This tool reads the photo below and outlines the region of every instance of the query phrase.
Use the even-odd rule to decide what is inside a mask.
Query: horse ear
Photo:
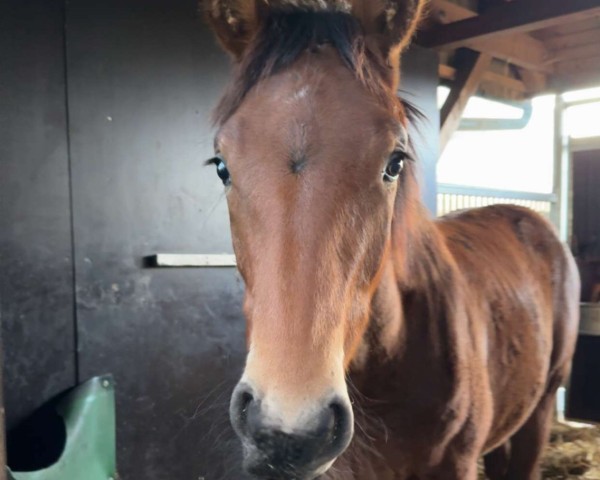
[[[224,49],[236,59],[240,58],[255,34],[259,26],[259,17],[255,0],[200,0],[200,7],[204,12],[207,22],[214,32]]]
[[[385,57],[393,57],[394,62],[398,54],[408,46],[424,13],[428,0],[361,0],[353,2],[353,14],[359,18],[366,32],[378,45]]]

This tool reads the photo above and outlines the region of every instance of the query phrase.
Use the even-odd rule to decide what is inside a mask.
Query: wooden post
[[[449,95],[442,108],[441,113],[440,152],[443,152],[449,140],[460,124],[461,118],[468,101],[471,96],[476,93],[480,83],[491,62],[492,57],[490,55],[468,51],[465,51],[466,58],[461,68],[457,70],[456,79],[452,87]]]

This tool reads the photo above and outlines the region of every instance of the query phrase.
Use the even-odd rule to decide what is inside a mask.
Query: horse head
[[[232,424],[244,446],[246,470],[262,478],[312,479],[324,473],[349,445],[353,436],[353,413],[345,378],[352,361],[357,359],[370,316],[371,302],[390,255],[393,232],[407,217],[407,212],[418,196],[407,132],[406,108],[396,96],[400,55],[415,30],[425,2],[416,0],[333,1],[319,0],[213,0],[205,2],[206,17],[223,47],[234,57],[234,80],[216,110],[215,158],[211,159],[226,189],[234,250],[246,288],[244,307],[247,324],[248,357],[243,375],[233,394],[230,410]]]

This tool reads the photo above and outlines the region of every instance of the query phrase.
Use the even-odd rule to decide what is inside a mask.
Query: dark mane
[[[272,11],[265,20],[262,27],[247,49],[243,57],[236,67],[232,84],[221,100],[214,114],[215,123],[220,126],[235,112],[247,94],[260,80],[268,77],[292,65],[304,51],[326,44],[335,48],[344,64],[376,97],[389,106],[401,104],[391,90],[392,72],[384,60],[366,47],[362,28],[358,20],[350,14],[333,11],[305,11],[296,9],[288,11]]]

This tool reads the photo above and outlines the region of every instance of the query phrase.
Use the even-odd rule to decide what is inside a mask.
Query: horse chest
[[[446,444],[449,438],[457,432],[468,415],[472,400],[467,383],[456,374],[455,368],[443,362],[436,361],[422,364],[420,369],[413,365],[394,365],[390,362],[387,369],[381,368],[363,375],[357,383],[365,399],[360,406],[357,422],[360,430],[364,427],[369,435],[380,440],[385,444],[382,448],[395,452],[396,459],[403,455],[397,452],[404,452],[408,458],[427,457],[440,446]],[[406,464],[406,458],[401,463]]]

